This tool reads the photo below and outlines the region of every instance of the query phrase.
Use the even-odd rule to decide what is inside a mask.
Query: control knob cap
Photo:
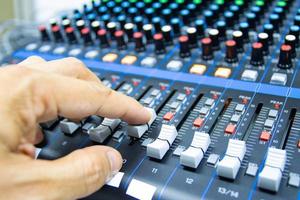
[[[137,52],[141,52],[145,51],[145,45],[143,39],[143,34],[140,32],[135,32],[133,36],[134,37],[135,45],[135,49]]]
[[[158,54],[162,54],[166,52],[165,46],[163,40],[163,35],[160,33],[158,33],[153,36],[155,45],[155,52]]]
[[[229,40],[227,41],[226,42],[226,59],[225,57],[226,62],[231,63],[236,63],[238,60],[237,52],[236,43],[234,40]]]
[[[264,64],[263,51],[262,49],[263,47],[262,43],[258,42],[256,42],[252,44],[252,48],[250,64],[254,66],[260,66]]]
[[[285,45],[285,44],[281,46],[280,51],[279,59],[278,64],[277,66],[282,69],[290,69],[292,66],[292,56],[291,58],[292,47],[289,45]]]
[[[190,57],[191,55],[189,45],[189,38],[186,36],[184,35],[179,37],[180,49],[180,57],[184,58],[186,57]]]
[[[204,38],[201,40],[202,50],[202,58],[205,60],[211,60],[213,58],[212,43],[211,39],[209,38]]]
[[[109,41],[107,37],[107,31],[104,29],[100,29],[97,33],[97,35],[100,41],[100,46],[103,48],[108,47],[110,46]]]
[[[116,31],[114,35],[117,43],[117,46],[119,50],[123,50],[127,48],[127,47],[124,37],[124,32],[121,30],[117,30],[119,31]]]

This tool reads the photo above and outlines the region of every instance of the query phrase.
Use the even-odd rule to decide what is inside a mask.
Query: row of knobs
[[[80,36],[86,45],[94,44],[94,35],[97,37],[100,42],[102,48],[110,46],[110,40],[116,40],[118,49],[122,50],[127,48],[127,41],[124,39],[127,37],[128,42],[134,42],[136,51],[141,52],[146,50],[146,43],[155,43],[155,50],[157,54],[162,54],[166,52],[166,46],[173,44],[174,32],[176,31],[169,25],[156,27],[157,24],[150,24],[142,25],[142,31],[135,32],[135,28],[139,30],[135,24],[127,23],[124,25],[123,30],[117,30],[117,23],[113,22],[107,24],[106,29],[102,29],[99,21],[96,21],[91,24],[91,27],[87,28],[84,21],[77,21],[76,28],[73,28],[69,20],[63,20],[61,27],[54,21],[51,22],[51,31],[55,42],[64,42],[63,32],[65,34],[69,43],[78,43],[76,35],[77,29],[80,33]],[[191,56],[191,49],[198,47],[198,39],[201,38],[202,56],[203,60],[209,60],[213,59],[213,52],[220,49],[220,42],[226,40],[226,23],[221,21],[218,24],[218,29],[210,29],[208,33],[209,37],[203,39],[204,33],[204,26],[203,21],[197,20],[196,26],[187,28],[186,31],[186,35],[182,35],[178,38],[180,49],[180,56],[183,58]],[[272,24],[266,24],[263,26],[264,32],[258,34],[258,43],[252,44],[251,64],[255,66],[263,66],[264,56],[269,54],[269,46],[273,44],[273,36],[274,30]],[[234,63],[238,62],[238,53],[244,52],[244,43],[249,42],[249,27],[247,23],[240,23],[240,31],[234,31],[232,34],[232,40],[226,41],[226,55],[225,60],[229,63]],[[290,50],[286,48],[281,49],[281,54],[288,54],[288,56],[281,56],[279,57],[295,58],[296,54],[296,48],[299,44],[300,27],[295,25],[290,27],[290,34],[285,37],[285,44],[290,46]],[[50,41],[50,36],[45,26],[41,26],[40,30],[43,41]],[[280,68],[291,68],[285,65],[279,64]],[[90,28],[95,33],[91,34]],[[153,32],[160,32],[158,33],[153,35]]]
[[[290,34],[285,37],[285,44],[281,46],[278,64],[278,67],[284,69],[288,69],[292,67],[292,59],[296,57],[296,46],[297,42],[295,36]],[[254,66],[260,66],[264,65],[264,56],[268,55],[269,43],[267,39],[268,37],[267,33],[263,33],[258,35],[258,42],[253,43],[252,46],[250,64]],[[233,39],[225,41],[226,50],[225,53],[225,61],[228,63],[238,63],[238,53],[243,51],[243,37],[242,32],[236,30],[233,34]],[[217,34],[210,34],[210,37],[204,38],[201,40],[202,50],[202,60],[213,60],[213,50],[219,49],[218,43],[212,42],[217,38],[213,38]],[[190,57],[190,48],[187,43],[188,43],[188,36],[182,36],[179,38],[180,46],[180,57]],[[214,33],[217,33],[217,30],[210,30]]]

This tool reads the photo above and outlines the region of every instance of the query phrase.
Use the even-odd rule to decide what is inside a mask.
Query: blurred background
[[[54,16],[58,13],[63,12],[72,8],[78,8],[85,2],[89,2],[86,0],[52,0],[48,1],[44,0],[0,0],[0,23],[5,21],[9,19],[17,19],[37,22],[41,22],[45,21]]]

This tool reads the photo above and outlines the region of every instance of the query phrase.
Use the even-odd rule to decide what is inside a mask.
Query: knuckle
[[[115,91],[109,88],[106,88],[105,93],[105,97],[108,99],[112,98],[116,93]]]
[[[39,56],[34,55],[27,58],[29,60],[45,60],[43,58]]]
[[[65,58],[65,61],[71,64],[72,66],[82,70],[82,69],[86,69],[86,67],[84,63],[80,60],[74,57],[67,57],[69,58]]]

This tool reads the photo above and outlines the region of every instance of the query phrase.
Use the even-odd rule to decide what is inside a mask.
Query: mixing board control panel
[[[300,53],[299,49],[300,25],[300,0],[253,0],[249,1],[237,0],[224,1],[220,0],[164,0],[154,1],[150,0],[138,1],[103,0],[100,2],[94,1],[66,15],[50,20],[50,25],[43,25],[38,28],[40,39],[29,36],[25,43],[17,48],[2,61],[2,65],[17,63],[32,55],[37,55],[49,60],[72,56],[80,59],[101,79],[103,84],[117,91],[134,98],[147,108],[152,115],[151,119],[147,124],[137,125],[130,125],[118,119],[110,119],[92,115],[78,123],[68,119],[60,118],[42,125],[46,136],[44,141],[38,145],[39,149],[38,159],[57,159],[79,148],[100,144],[116,148],[123,155],[123,166],[120,172],[100,190],[85,199],[264,199],[300,199],[300,193]]]

